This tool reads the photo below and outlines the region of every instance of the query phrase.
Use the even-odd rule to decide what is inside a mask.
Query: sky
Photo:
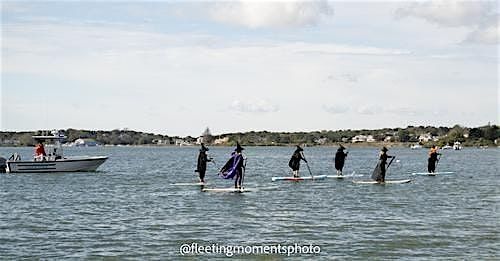
[[[208,127],[215,134],[251,131],[304,131],[419,126],[452,126],[456,124],[472,127],[499,123],[499,4],[495,1],[406,1],[372,2],[285,1],[267,2],[260,1],[196,2],[160,1],[147,2],[133,1],[1,1],[1,111],[0,130],[11,131],[70,128],[96,130],[128,129],[169,135],[198,136]]]

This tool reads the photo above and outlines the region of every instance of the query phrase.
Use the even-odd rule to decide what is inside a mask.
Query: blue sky
[[[467,2],[445,1],[415,2],[331,2],[323,1],[301,2],[282,1],[276,2],[148,2],[29,2],[2,1],[2,51],[1,130],[27,130],[64,128],[101,129],[107,130],[123,128],[173,135],[198,135],[208,126],[215,133],[257,130],[280,131],[300,131],[395,127],[414,125],[450,126],[456,124],[475,126],[498,122],[498,86],[499,8],[497,2]]]

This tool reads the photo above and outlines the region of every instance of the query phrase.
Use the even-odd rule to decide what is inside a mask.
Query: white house
[[[363,135],[357,135],[353,137],[351,141],[352,141],[352,143],[362,142],[366,142],[367,140],[367,136]]]
[[[205,142],[204,139],[204,138],[205,137],[202,136],[198,137],[195,143],[198,145],[200,145],[200,144]]]
[[[421,142],[438,141],[440,139],[436,136],[433,136],[429,133],[424,134],[420,135],[418,139],[419,139],[420,143]]]
[[[214,140],[216,141],[212,142],[216,145],[220,144],[224,144],[228,142],[229,141],[229,137],[224,137],[222,138],[218,138]]]

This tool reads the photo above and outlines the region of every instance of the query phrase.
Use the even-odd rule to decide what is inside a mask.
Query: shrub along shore
[[[201,142],[214,146],[232,146],[239,142],[247,146],[288,146],[300,144],[304,146],[336,146],[340,143],[355,147],[374,146],[406,147],[417,144],[427,147],[434,145],[440,146],[451,145],[458,140],[463,146],[495,146],[499,142],[500,134],[500,129],[498,125],[488,125],[470,128],[457,125],[451,127],[409,126],[405,128],[395,128],[352,130],[327,130],[307,132],[279,132],[257,131],[212,135],[208,128],[198,137],[182,137],[140,132],[126,129],[106,131],[100,130],[82,130],[72,129],[58,130],[67,137],[66,143],[75,145],[77,140],[82,144],[115,145],[168,146],[179,145],[195,145]],[[40,131],[10,132],[0,132],[0,146],[34,146],[33,135],[48,135],[50,131]]]

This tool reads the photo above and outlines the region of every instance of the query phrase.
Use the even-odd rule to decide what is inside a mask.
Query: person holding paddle
[[[343,166],[344,168],[345,158],[347,157],[348,153],[349,152],[345,153],[344,152],[345,147],[343,147],[340,143],[334,159],[336,172],[337,172],[337,175],[342,176]]]
[[[210,162],[212,159],[207,156],[206,152],[210,150],[207,147],[206,148],[202,142],[201,145],[200,151],[198,157],[197,165],[197,169],[194,171],[199,173],[199,177],[200,183],[205,183],[204,179],[206,170],[207,168],[207,162]]]
[[[396,156],[389,156],[387,153],[388,149],[384,146],[381,150],[379,156],[379,161],[372,174],[372,179],[380,183],[384,183],[385,182],[385,178],[386,170],[390,165],[395,157]],[[392,158],[390,163],[389,161],[389,163],[386,169],[387,160],[388,158]]]
[[[437,163],[439,160],[438,155],[442,155],[436,151],[438,150],[437,148],[434,144],[429,151],[428,166],[428,172],[430,173],[434,173],[436,168]]]
[[[245,169],[244,159],[242,154],[243,146],[242,148],[238,142],[236,147],[230,158],[225,165],[221,168],[220,172],[220,176],[224,178],[224,179],[235,178],[235,189],[241,189],[242,185],[243,177]]]
[[[292,170],[293,176],[294,178],[298,178],[299,177],[300,161],[303,160],[307,163],[307,160],[304,158],[302,153],[300,153],[304,150],[298,145],[295,147],[297,147],[292,156],[289,162],[289,166]]]

